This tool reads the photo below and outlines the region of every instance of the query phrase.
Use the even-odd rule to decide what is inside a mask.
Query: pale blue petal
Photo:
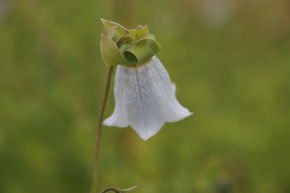
[[[168,74],[168,73],[162,64],[155,55],[149,62],[141,66],[135,67],[118,66],[115,82],[115,98],[116,106],[112,116],[105,120],[104,124],[119,127],[125,127],[129,125],[139,134],[142,139],[146,140],[156,134],[161,128],[165,122],[172,122],[180,120],[192,114],[177,101],[175,94],[175,87],[172,83]]]

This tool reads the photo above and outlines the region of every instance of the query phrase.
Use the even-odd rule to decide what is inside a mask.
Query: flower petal
[[[129,126],[128,120],[127,117],[127,113],[125,105],[127,100],[126,93],[127,92],[125,82],[126,74],[120,72],[120,66],[118,66],[115,78],[114,93],[115,104],[115,108],[112,115],[104,121],[104,125],[111,126],[121,127],[125,127]]]
[[[116,106],[113,115],[104,122],[107,125],[111,125],[121,127],[125,127],[129,124],[140,136],[142,139],[146,140],[156,134],[161,128],[165,122],[172,122],[180,120],[192,114],[178,102],[175,96],[175,89],[165,68],[155,55],[149,62],[141,66],[136,67],[118,66],[115,82],[115,96]]]
[[[170,79],[169,75],[167,71],[162,64],[156,55],[153,59],[154,59],[154,64],[155,70],[152,69],[152,71],[156,71],[157,73],[155,82],[158,87],[155,92],[159,92],[162,96],[161,103],[163,108],[162,109],[162,113],[164,117],[164,121],[169,122],[175,122],[183,119],[191,115],[192,113],[190,112],[178,102],[175,95],[176,93],[176,86]]]

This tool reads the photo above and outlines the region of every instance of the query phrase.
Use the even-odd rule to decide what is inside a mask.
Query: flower
[[[157,56],[153,56],[150,61],[140,66],[134,67],[119,65],[118,66],[115,79],[114,91],[115,101],[115,108],[113,114],[103,122],[106,126],[126,127],[131,126],[144,141],[155,135],[161,128],[165,122],[175,122],[185,118],[192,114],[177,101],[175,94],[175,86],[171,81],[168,73],[160,61]]]
[[[185,118],[192,114],[177,101],[175,94],[175,86],[171,81],[168,73],[156,55],[160,50],[160,45],[156,40],[155,36],[149,32],[148,26],[139,26],[134,29],[129,30],[117,23],[102,19],[102,21],[107,33],[106,35],[101,35],[100,49],[103,60],[108,66],[118,65],[115,80],[114,94],[115,98],[115,108],[113,114],[103,122],[106,126],[126,127],[131,126],[144,141],[155,135],[161,128],[165,122],[174,122]]]

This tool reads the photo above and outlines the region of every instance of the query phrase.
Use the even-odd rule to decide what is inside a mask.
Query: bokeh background
[[[88,193],[91,180],[98,106],[103,92],[103,84],[107,68],[101,60],[99,50],[99,35],[103,30],[99,19],[102,17],[119,22],[128,27],[134,27],[138,24],[149,24],[152,33],[156,35],[163,48],[159,56],[168,70],[172,79],[177,85],[177,96],[181,103],[196,114],[180,122],[165,125],[158,135],[146,142],[142,141],[132,129],[104,127],[101,147],[100,188],[114,186],[126,188],[132,185],[139,185],[135,192],[142,193],[180,192],[187,193],[290,193],[290,9],[290,2],[286,0],[148,0],[90,0],[86,1],[72,0],[0,0],[0,193]],[[110,115],[114,105],[113,96],[111,91],[106,116]]]

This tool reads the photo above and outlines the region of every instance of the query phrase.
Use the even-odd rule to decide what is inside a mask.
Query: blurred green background
[[[86,1],[68,0],[0,0],[0,193],[88,193],[91,180],[98,106],[103,92],[103,84],[107,68],[100,59],[99,48],[99,35],[103,30],[99,19],[102,17],[119,22],[127,27],[134,27],[138,24],[149,24],[152,33],[156,35],[163,48],[159,56],[168,70],[172,79],[177,85],[177,96],[181,103],[196,114],[180,122],[165,125],[159,133],[147,142],[142,141],[131,129],[104,127],[102,142],[100,176],[100,189],[108,186],[127,187],[134,185],[140,186],[135,192],[142,193],[180,192],[187,193],[290,193],[290,7],[290,2],[286,0],[158,0],[135,1],[131,0],[90,0]],[[111,91],[106,117],[111,114],[114,105],[113,96]]]

